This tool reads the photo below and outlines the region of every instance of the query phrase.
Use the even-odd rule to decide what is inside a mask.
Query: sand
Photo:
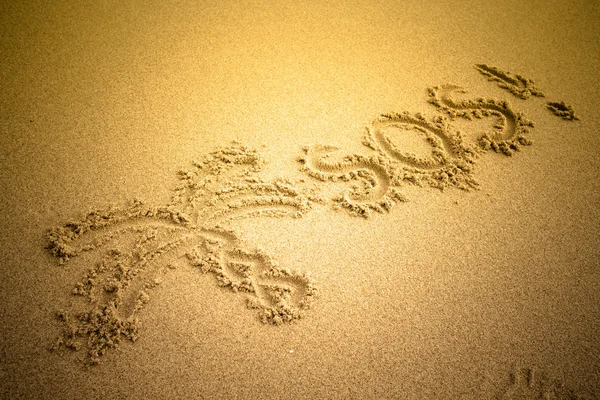
[[[0,238],[0,399],[85,398],[400,399],[600,399],[600,153],[597,69],[600,53],[600,7],[592,2],[386,2],[358,1],[342,5],[330,2],[220,2],[215,4],[182,1],[145,4],[134,2],[59,4],[35,3],[2,5],[0,15],[2,67],[0,162],[2,227]]]

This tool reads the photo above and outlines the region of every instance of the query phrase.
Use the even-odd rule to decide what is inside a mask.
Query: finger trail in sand
[[[459,86],[449,84],[441,86],[437,86],[429,89],[429,102],[453,119],[458,117],[470,120],[475,118],[492,117],[496,119],[493,130],[482,135],[478,140],[482,150],[491,150],[507,155],[511,155],[523,146],[531,145],[532,141],[527,136],[534,124],[525,118],[523,114],[515,112],[507,101],[479,98],[475,100],[455,100],[450,94],[455,93],[463,94],[467,92]]]
[[[490,80],[497,83],[499,87],[504,89],[510,92],[514,95],[522,99],[527,99],[532,96],[539,97],[544,97],[544,93],[535,85],[534,81],[519,74],[513,74],[510,72],[502,70],[496,67],[485,64],[476,64],[475,67],[479,72]]]

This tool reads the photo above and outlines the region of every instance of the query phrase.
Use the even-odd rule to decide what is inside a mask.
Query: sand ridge
[[[558,102],[548,102],[547,107],[553,114],[565,120],[572,121],[579,120],[579,117],[575,113],[574,108],[563,101]]]

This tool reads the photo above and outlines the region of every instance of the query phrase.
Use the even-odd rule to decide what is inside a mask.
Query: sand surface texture
[[[0,399],[215,399],[600,399],[600,83],[600,4],[595,1],[553,1],[335,2],[187,1],[4,2],[0,7],[0,212]]]

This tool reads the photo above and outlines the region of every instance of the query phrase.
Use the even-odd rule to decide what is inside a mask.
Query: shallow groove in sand
[[[534,81],[519,74],[512,74],[511,72],[502,70],[496,67],[485,64],[475,64],[476,69],[489,80],[497,83],[499,87],[508,91],[514,95],[522,99],[527,99],[532,96],[539,97],[545,97],[544,93],[535,85]]]
[[[479,144],[483,150],[491,149],[507,155],[511,155],[523,146],[531,145],[532,141],[527,136],[534,124],[526,119],[523,115],[515,112],[507,101],[479,98],[475,100],[468,100],[456,101],[449,95],[453,93],[467,93],[462,87],[456,85],[449,84],[438,86],[429,89],[429,102],[452,118],[458,117],[470,120],[475,118],[492,117],[497,118],[493,130],[482,135],[479,139]]]

